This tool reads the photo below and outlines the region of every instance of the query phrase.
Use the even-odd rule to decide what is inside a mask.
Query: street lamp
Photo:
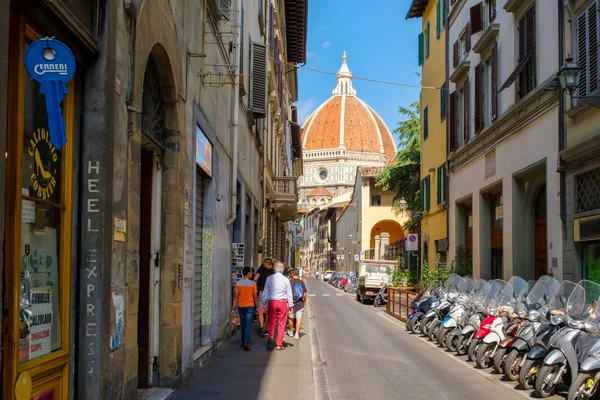
[[[569,57],[565,59],[565,64],[560,69],[558,73],[558,78],[561,89],[571,96],[571,99],[584,102],[594,106],[600,108],[600,96],[572,96],[579,87],[581,74],[584,68],[580,67],[577,63],[573,62],[573,58]]]
[[[400,208],[402,216],[404,216],[404,212],[407,208],[407,203],[405,199],[403,198],[402,197],[399,203]]]

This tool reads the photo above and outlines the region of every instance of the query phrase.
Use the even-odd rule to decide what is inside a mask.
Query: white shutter
[[[215,0],[218,2],[217,5],[219,8],[221,16],[227,20],[230,20],[231,8],[231,0]]]
[[[579,96],[588,96],[595,92],[599,87],[598,82],[599,77],[598,62],[598,33],[599,35],[597,8],[595,1],[590,6],[579,15],[577,19],[577,38],[578,62],[579,66],[583,68],[580,79]]]
[[[252,42],[250,49],[250,62],[249,97],[249,110],[258,118],[264,118],[266,114],[267,102],[267,49],[266,45],[260,43]]]

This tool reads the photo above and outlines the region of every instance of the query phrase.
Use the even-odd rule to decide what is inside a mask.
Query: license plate
[[[367,291],[366,294],[368,295],[372,295],[375,293],[371,291]]]

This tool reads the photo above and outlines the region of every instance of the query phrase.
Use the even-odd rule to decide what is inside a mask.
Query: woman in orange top
[[[252,275],[252,269],[249,267],[244,267],[242,273],[244,279],[238,280],[234,288],[234,297],[231,311],[232,315],[235,315],[235,308],[237,304],[240,317],[242,345],[245,351],[250,351],[250,345],[249,347],[251,328],[252,322],[254,317],[255,309],[258,305],[257,287],[255,282],[251,279]]]

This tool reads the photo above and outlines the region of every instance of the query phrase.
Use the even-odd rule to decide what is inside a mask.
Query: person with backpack
[[[258,297],[261,298],[262,293],[264,289],[267,279],[270,276],[274,273],[273,267],[273,263],[272,259],[268,257],[264,259],[262,264],[256,272],[254,276],[254,280],[256,283],[258,291]],[[266,305],[259,305],[258,310],[258,317],[260,328],[260,336],[262,337],[266,336],[267,333],[265,320],[267,316],[267,309]]]
[[[292,289],[292,294],[294,306],[293,307],[293,312],[289,314],[288,331],[288,335],[297,340],[300,339],[299,333],[301,328],[301,323],[308,293],[304,282],[299,278],[299,269],[293,269],[292,274],[292,278],[290,282]],[[295,324],[293,323],[295,318]],[[295,328],[295,334],[294,331],[294,326]]]

